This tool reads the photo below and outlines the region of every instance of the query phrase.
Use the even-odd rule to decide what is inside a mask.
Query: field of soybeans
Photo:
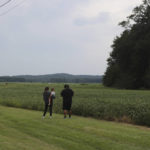
[[[70,86],[73,90],[75,94],[74,93],[72,108],[73,114],[86,117],[91,117],[99,119],[113,121],[130,123],[134,124],[150,126],[150,91],[146,90],[123,90],[119,89],[107,88],[100,84],[70,84]],[[0,105],[28,109],[37,110],[41,111],[44,109],[44,104],[42,96],[43,91],[46,86],[50,88],[55,88],[56,94],[56,98],[54,102],[53,112],[58,113],[63,113],[62,108],[62,97],[59,95],[65,84],[59,84],[37,83],[0,83]],[[42,116],[42,111],[40,115]]]

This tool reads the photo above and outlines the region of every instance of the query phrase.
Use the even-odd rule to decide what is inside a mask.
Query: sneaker
[[[46,118],[44,117],[46,116],[42,116],[42,119]]]
[[[52,116],[50,116],[50,119],[52,119]]]

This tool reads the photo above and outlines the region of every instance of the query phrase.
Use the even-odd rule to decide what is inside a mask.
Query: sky
[[[1,5],[10,0],[0,0],[0,76],[9,75],[37,75],[58,73],[62,73],[92,75],[103,75],[107,67],[107,60],[111,51],[112,51],[111,46],[115,37],[120,34],[124,29],[117,25],[132,13],[133,8],[142,3],[142,0],[12,0],[4,6]]]

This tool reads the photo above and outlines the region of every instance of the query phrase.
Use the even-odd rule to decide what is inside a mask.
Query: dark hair
[[[54,88],[51,88],[51,91],[54,91]]]
[[[45,87],[45,91],[48,91],[49,89],[49,87]]]
[[[70,85],[66,84],[65,83],[64,88],[69,88],[69,86]]]

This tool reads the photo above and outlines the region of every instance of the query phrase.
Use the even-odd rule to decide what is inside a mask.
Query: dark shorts
[[[71,110],[72,102],[73,101],[63,100],[63,110]]]

